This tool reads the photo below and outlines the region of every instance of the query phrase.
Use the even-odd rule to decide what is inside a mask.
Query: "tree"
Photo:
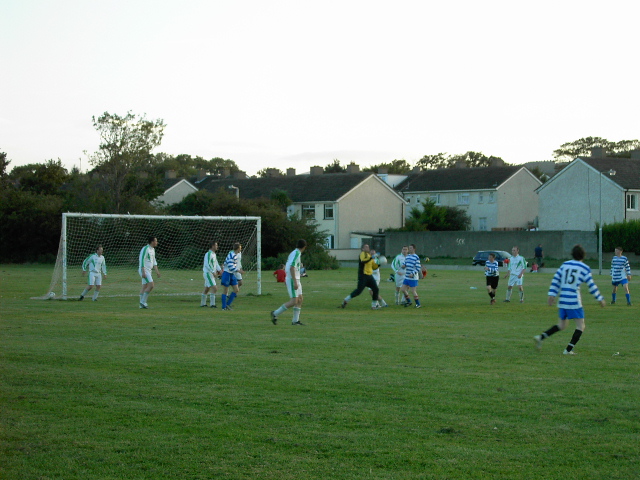
[[[464,210],[455,207],[441,206],[436,205],[434,201],[426,200],[422,203],[422,208],[413,207],[407,220],[404,227],[395,231],[460,231],[469,230],[471,223],[471,219]]]
[[[275,176],[284,176],[284,172],[282,170],[275,168],[271,167],[267,167],[258,171],[257,174],[258,177],[263,178]]]
[[[9,183],[8,167],[11,162],[10,160],[7,160],[7,154],[4,152],[0,152],[0,191],[8,187]]]
[[[381,168],[386,168],[389,174],[404,174],[409,173],[412,167],[406,160],[402,159],[396,159],[389,163],[383,163],[364,168],[363,171],[368,172],[378,173]]]
[[[56,161],[50,160],[43,164],[30,164],[16,167],[11,171],[10,178],[13,180],[20,190],[41,194],[53,195],[58,193],[63,184],[69,180],[69,172],[63,167],[60,158]]]
[[[454,168],[458,162],[463,162],[469,167],[486,167],[490,166],[496,162],[502,162],[502,164],[507,164],[499,157],[491,156],[487,156],[480,152],[469,151],[463,154],[449,155],[444,153],[440,153],[433,155],[425,155],[417,163],[418,166],[424,169],[447,168]]]
[[[99,150],[89,157],[90,163],[96,167],[96,171],[102,174],[111,198],[113,211],[120,214],[126,202],[137,203],[132,198],[141,193],[138,187],[140,182],[131,181],[130,177],[138,172],[151,168],[153,158],[150,151],[161,144],[165,126],[163,119],[147,120],[145,115],[137,117],[129,111],[124,117],[106,112],[98,118],[92,117],[94,127],[98,132],[101,138]]]
[[[616,157],[629,158],[631,150],[640,149],[640,140],[623,140],[616,143],[600,137],[585,137],[580,139],[562,144],[558,149],[553,152],[554,159],[562,161],[571,161],[578,157],[585,156],[590,156],[592,148],[604,148],[607,152],[607,156]]]
[[[347,171],[346,167],[342,167],[339,160],[334,158],[333,162],[325,167],[324,168],[324,172],[327,173],[343,173]]]

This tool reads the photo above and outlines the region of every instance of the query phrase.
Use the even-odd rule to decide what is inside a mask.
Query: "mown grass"
[[[532,336],[554,324],[557,310],[544,305],[550,274],[526,275],[526,302],[489,306],[481,272],[433,271],[421,284],[422,310],[395,307],[372,312],[365,297],[354,299],[344,311],[335,307],[355,287],[355,269],[311,273],[304,283],[305,302],[301,317],[305,327],[291,327],[288,311],[274,327],[268,314],[285,300],[283,287],[267,280],[261,296],[240,296],[234,312],[199,307],[199,297],[150,297],[148,311],[138,310],[136,297],[101,298],[98,302],[28,300],[48,285],[50,267],[1,266],[0,270],[1,332],[1,466],[3,479],[454,479],[538,478],[605,479],[640,478],[640,456],[638,452],[640,379],[638,308],[618,305],[601,309],[585,296],[587,329],[572,358],[561,354],[574,328],[549,338],[540,353],[533,348]],[[596,278],[608,298],[608,276]],[[382,292],[392,301],[392,283],[383,283]]]

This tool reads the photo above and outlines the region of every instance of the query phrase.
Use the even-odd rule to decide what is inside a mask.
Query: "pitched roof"
[[[433,191],[483,190],[488,190],[495,189],[507,180],[523,167],[521,166],[500,166],[498,167],[454,168],[428,170],[417,173],[409,174],[408,178],[396,187],[397,191],[408,191],[412,192]]]
[[[314,202],[335,201],[374,174],[366,172],[346,174],[342,173],[315,175],[303,175],[240,179],[220,179],[208,178],[195,184],[201,189],[215,192],[221,188],[226,189],[231,185],[238,186],[241,198],[251,199],[263,197],[269,198],[274,190],[286,191],[293,202]]]
[[[605,175],[624,189],[640,189],[640,160],[636,159],[618,158],[605,157],[601,158],[587,157],[577,157],[596,170],[602,173],[606,173],[613,169],[616,173],[615,175]]]

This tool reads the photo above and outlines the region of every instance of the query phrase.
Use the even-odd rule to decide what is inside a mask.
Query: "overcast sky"
[[[615,141],[640,138],[639,1],[562,0],[530,2],[511,1],[327,0],[312,2],[301,0],[3,0],[0,4],[0,146],[14,166],[60,158],[66,167],[89,167],[84,151],[95,152],[99,139],[91,120],[104,112],[146,114],[149,119],[163,118],[167,126],[162,144],[155,152],[230,158],[250,175],[265,167],[295,168],[300,174],[314,165],[325,166],[338,158],[343,165],[353,161],[363,166],[405,158],[411,165],[427,154],[479,151],[515,163],[552,159],[552,151],[564,143],[588,136],[600,136]]]

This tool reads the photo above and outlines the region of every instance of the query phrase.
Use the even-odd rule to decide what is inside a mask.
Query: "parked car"
[[[481,251],[477,252],[472,261],[472,265],[480,265],[484,266],[486,261],[487,261],[490,253],[495,254],[497,263],[501,267],[504,265],[505,261],[511,258],[511,254],[505,251],[493,250],[488,250],[486,251]]]

